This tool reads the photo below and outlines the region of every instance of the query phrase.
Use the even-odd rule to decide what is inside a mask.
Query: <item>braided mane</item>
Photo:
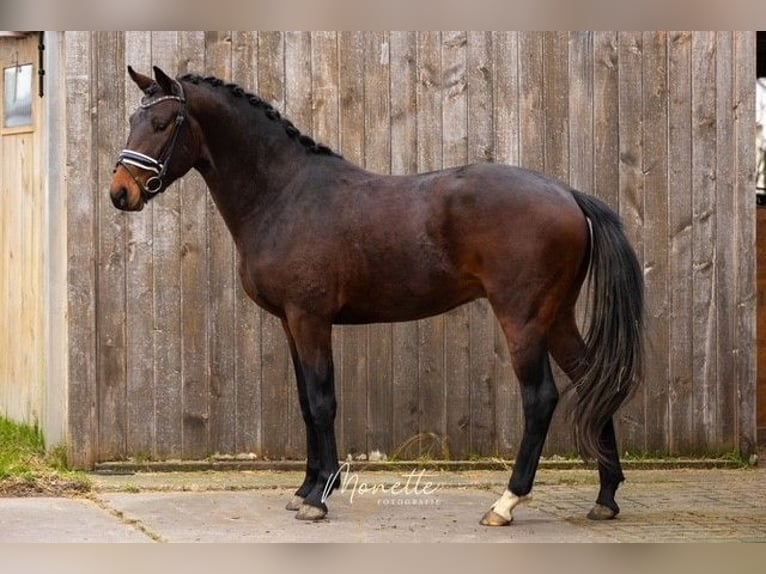
[[[283,117],[273,106],[256,95],[245,91],[241,86],[233,83],[227,83],[219,78],[212,76],[202,76],[190,73],[182,76],[178,80],[189,82],[196,85],[205,83],[213,87],[227,89],[231,95],[237,98],[244,98],[254,107],[262,111],[268,119],[282,125],[288,137],[296,141],[306,149],[309,153],[341,157],[341,156],[325,145],[316,142],[310,137],[300,132],[291,121]]]

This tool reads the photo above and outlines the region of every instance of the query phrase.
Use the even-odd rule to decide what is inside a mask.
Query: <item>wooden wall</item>
[[[761,445],[766,441],[766,206],[759,206],[757,210],[757,243],[759,247],[756,258],[757,262],[757,387],[756,396],[757,426]]]
[[[647,383],[618,419],[623,452],[701,453],[752,447],[755,429],[755,211],[753,198],[755,33],[503,32],[112,32],[65,34],[68,138],[69,367],[70,434],[74,456],[82,463],[127,457],[196,458],[215,453],[253,452],[262,457],[304,457],[304,436],[286,344],[278,322],[248,302],[236,278],[234,246],[198,175],[190,174],[138,215],[114,210],[106,193],[113,163],[127,136],[127,119],[141,96],[126,76],[126,64],[148,73],[153,63],[172,73],[201,72],[236,82],[271,102],[304,131],[341,152],[348,159],[378,172],[402,174],[480,161],[505,162],[540,170],[600,197],[618,209],[644,266],[648,301],[649,350]],[[333,335],[340,410],[337,425],[341,457],[376,450],[404,456],[514,456],[522,428],[520,401],[504,342],[485,300],[438,317],[413,323],[338,328]],[[545,454],[573,452],[571,436],[559,408]],[[418,450],[399,450],[425,432],[442,441],[437,449],[422,441]]]

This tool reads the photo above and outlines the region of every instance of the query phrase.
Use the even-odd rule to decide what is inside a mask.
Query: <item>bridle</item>
[[[172,100],[180,102],[181,106],[176,116],[172,135],[163,153],[156,159],[142,153],[127,149],[123,149],[118,156],[117,166],[122,165],[131,176],[139,187],[150,197],[154,196],[164,190],[164,183],[163,178],[166,174],[168,165],[176,144],[180,129],[185,119],[185,110],[186,98],[180,82],[176,81],[180,95],[166,95],[147,101],[143,101],[139,104],[141,109],[146,109],[164,101]],[[155,174],[147,179],[143,184],[139,182],[131,170],[126,166],[131,165]]]

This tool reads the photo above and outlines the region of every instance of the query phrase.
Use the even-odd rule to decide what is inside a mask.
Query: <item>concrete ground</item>
[[[513,525],[489,529],[478,525],[481,515],[505,488],[508,471],[355,471],[346,475],[346,490],[335,492],[329,500],[330,512],[326,520],[315,523],[299,521],[283,507],[303,477],[296,471],[145,472],[123,475],[93,475],[94,491],[86,496],[67,498],[0,498],[0,542],[629,542],[722,541],[766,542],[766,468],[712,469],[626,470],[626,482],[617,494],[622,512],[617,520],[595,523],[584,518],[597,494],[597,473],[586,470],[539,470],[532,501],[515,509]]]

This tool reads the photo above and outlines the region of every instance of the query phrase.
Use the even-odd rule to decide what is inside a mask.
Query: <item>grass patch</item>
[[[36,426],[16,423],[0,417],[0,496],[66,495],[88,492],[90,488],[90,482],[84,473],[71,470],[67,463],[66,447],[57,446],[47,451],[42,433]]]

